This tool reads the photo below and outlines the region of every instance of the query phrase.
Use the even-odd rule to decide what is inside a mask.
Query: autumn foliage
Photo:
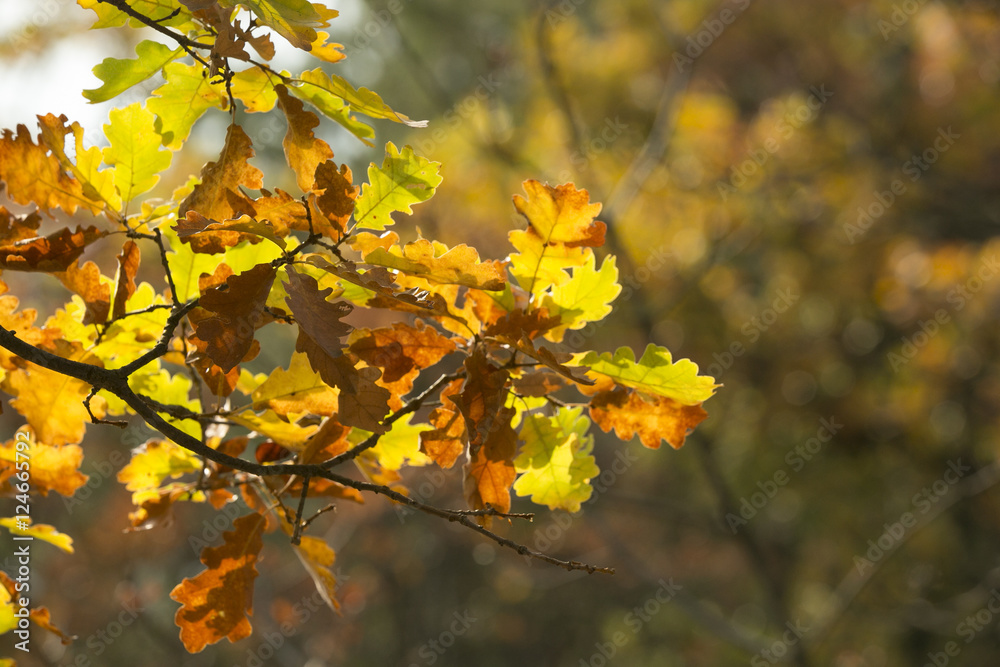
[[[358,179],[315,132],[321,113],[369,145],[375,133],[359,116],[421,126],[388,106],[378,95],[319,67],[295,74],[270,67],[276,36],[330,64],[344,55],[321,31],[337,13],[319,4],[284,0],[135,2],[79,0],[79,5],[96,13],[94,28],[154,26],[173,46],[142,40],[132,60],[107,59],[93,70],[104,84],[83,94],[91,101],[104,101],[157,74],[166,80],[148,100],[111,111],[104,149],[85,145],[81,125],[54,114],[39,117],[37,135],[22,125],[0,136],[0,180],[8,206],[0,209],[0,268],[51,274],[66,287],[66,303],[43,322],[12,293],[0,297],[0,386],[22,419],[31,462],[30,494],[72,494],[85,483],[82,442],[87,428],[110,429],[140,418],[160,433],[134,450],[117,478],[133,495],[132,529],[155,529],[180,502],[246,505],[221,544],[202,550],[203,571],[172,590],[181,640],[190,652],[248,636],[263,533],[282,530],[330,606],[336,608],[333,549],[308,533],[311,520],[339,501],[363,502],[370,493],[467,527],[504,546],[569,569],[608,571],[602,567],[555,559],[499,536],[500,522],[529,516],[512,512],[512,493],[544,507],[576,512],[592,493],[590,480],[598,476],[591,423],[626,440],[637,435],[647,448],[682,447],[687,434],[707,416],[701,405],[716,389],[715,381],[662,347],[569,353],[561,343],[566,333],[606,319],[620,290],[615,256],[597,256],[607,230],[586,190],[528,180],[512,203],[527,225],[510,231],[507,258],[487,259],[465,244],[449,247],[404,225],[407,215],[441,186],[440,165],[388,142],[384,160]],[[197,119],[214,109],[231,117],[221,154],[164,199],[145,199],[185,144]],[[299,191],[282,191],[248,161],[256,155],[252,139],[237,121],[237,111],[283,114],[288,130],[281,145]],[[410,497],[399,473],[404,466],[462,467],[467,509],[439,508]],[[288,363],[260,375],[245,368],[261,351],[261,330],[289,327],[294,341],[283,354]],[[56,527],[2,520],[4,527],[72,551],[72,540]],[[0,491],[16,496],[13,438],[0,449]],[[392,326],[369,328],[355,324],[364,309],[396,312]],[[97,244],[115,246],[115,267],[80,259]],[[136,282],[140,262],[163,267],[160,281]],[[0,621],[17,609],[9,579]],[[43,608],[31,612],[49,626]]]

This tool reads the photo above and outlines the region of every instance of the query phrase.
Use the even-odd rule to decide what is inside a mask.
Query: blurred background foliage
[[[567,342],[571,351],[662,344],[725,384],[705,406],[710,415],[679,451],[652,451],[598,434],[597,457],[604,474],[581,516],[539,514],[533,524],[505,527],[507,536],[563,557],[617,568],[616,576],[586,576],[532,563],[433,518],[401,513],[378,499],[340,509],[322,528],[338,555],[342,616],[294,607],[312,594],[311,583],[280,538],[267,543],[255,595],[254,637],[187,657],[177,639],[169,589],[200,569],[192,536],[217,544],[210,507],[184,506],[171,528],[123,535],[130,497],[105,469],[125,447],[109,429],[90,428],[85,448],[92,489],[82,502],[40,501],[43,519],[75,537],[76,555],[36,548],[36,583],[57,624],[81,637],[68,649],[51,639],[32,659],[50,665],[592,665],[825,665],[863,667],[989,663],[1000,651],[997,620],[988,605],[1000,586],[997,446],[1000,399],[997,322],[1000,315],[1000,20],[996,1],[726,0],[565,0],[555,3],[369,1],[341,3],[333,31],[348,57],[333,69],[430,127],[419,131],[380,123],[374,150],[325,123],[322,134],[360,182],[388,139],[443,163],[444,185],[397,230],[476,246],[484,256],[505,257],[508,231],[519,224],[510,200],[524,179],[574,183],[602,203],[626,289],[608,323]],[[93,130],[106,120],[107,106],[84,108],[75,91],[97,83],[88,70],[105,56],[129,57],[142,31],[84,32],[92,15],[65,1],[43,21],[10,1],[4,44],[2,126],[34,125],[34,113],[64,113]],[[269,184],[292,189],[280,148],[284,122],[275,114],[244,117]],[[176,155],[171,173],[180,180],[218,153],[227,119],[220,113],[199,123],[186,156]],[[407,479],[424,501],[461,506],[457,471],[416,470]],[[34,285],[11,278],[12,292],[46,316],[66,297],[57,285]],[[309,64],[296,53],[278,52],[288,69]],[[4,409],[4,432],[13,433],[17,416]],[[116,106],[147,96],[150,89],[129,92]],[[276,651],[267,650],[267,634],[282,639]],[[683,587],[661,605],[670,582]]]

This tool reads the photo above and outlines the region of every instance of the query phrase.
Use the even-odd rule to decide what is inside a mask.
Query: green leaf
[[[241,100],[244,104],[246,112],[255,113],[267,112],[274,108],[277,101],[277,95],[273,86],[281,83],[280,78],[256,66],[236,73],[233,77],[231,87],[234,98]]]
[[[415,155],[411,147],[406,145],[401,153],[391,141],[386,144],[387,153],[381,168],[372,163],[368,170],[369,183],[364,184],[355,206],[354,217],[358,227],[381,230],[394,223],[390,213],[397,212],[412,214],[411,205],[426,201],[432,197],[436,188],[443,180],[439,173],[440,164]]]
[[[697,405],[712,396],[716,387],[713,377],[698,375],[698,365],[684,358],[673,363],[670,352],[665,348],[650,343],[638,363],[631,348],[621,347],[613,354],[590,352],[576,354],[566,365],[582,367],[588,367],[587,375],[595,380],[597,375],[605,375],[621,385],[635,388],[642,392],[669,397],[685,405]]]
[[[141,107],[140,103],[134,103],[123,109],[112,109],[110,113],[110,124],[104,126],[104,131],[111,145],[103,150],[104,163],[114,168],[115,185],[125,205],[133,198],[151,189],[159,180],[158,173],[168,168],[172,158],[172,153],[161,148],[160,139],[154,129],[154,115]]]
[[[210,83],[207,77],[202,76],[204,69],[199,65],[189,65],[179,62],[170,62],[163,68],[166,84],[154,91],[155,96],[147,101],[147,109],[157,115],[156,132],[162,136],[163,144],[172,149],[179,149],[188,136],[195,122],[210,108],[215,107],[225,109],[228,102],[224,85]]]
[[[434,430],[431,426],[426,424],[411,424],[412,413],[404,418],[393,423],[389,432],[381,435],[377,445],[371,450],[383,468],[390,470],[399,470],[403,465],[418,466],[427,465],[432,460],[420,452],[420,441],[419,434],[424,431]],[[355,432],[366,433],[360,429],[354,429],[349,437],[352,442],[355,437]]]
[[[306,0],[222,0],[218,3],[224,7],[233,7],[239,4],[250,10],[259,22],[273,29],[298,48],[309,51],[311,44],[317,40],[317,34],[314,28],[329,26],[329,20],[338,16],[338,12],[327,8],[319,3],[312,3]]]
[[[547,308],[550,315],[559,316],[563,324],[545,333],[545,337],[554,342],[559,342],[567,329],[582,329],[587,323],[603,321],[612,311],[611,304],[620,293],[622,289],[617,281],[618,273],[615,256],[608,256],[603,262],[599,271],[595,270],[595,260],[593,252],[589,252],[583,265],[574,267],[572,277],[569,281],[552,287],[551,293],[546,295],[541,305]]]
[[[375,146],[370,140],[375,138],[374,129],[365,123],[358,121],[351,113],[351,107],[344,99],[332,90],[337,87],[329,76],[322,69],[318,68],[314,70],[302,72],[297,79],[290,83],[289,91],[297,97],[311,104],[322,113],[344,127],[364,143],[369,146]]]
[[[134,85],[143,81],[159,72],[168,63],[181,56],[184,52],[182,48],[172,50],[164,44],[145,39],[134,48],[138,58],[134,59],[118,59],[109,57],[93,68],[94,74],[105,83],[100,88],[83,91],[83,96],[93,103],[110,100]]]
[[[524,444],[514,463],[515,469],[520,475],[513,485],[514,491],[520,496],[530,495],[533,502],[546,505],[551,509],[561,509],[571,512],[579,512],[581,503],[590,498],[592,490],[589,480],[601,473],[592,455],[593,437],[587,435],[591,420],[581,415],[583,407],[569,409],[561,407],[554,417],[530,414],[525,417],[519,433]]]

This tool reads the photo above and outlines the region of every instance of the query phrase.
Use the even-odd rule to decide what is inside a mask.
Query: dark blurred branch
[[[780,627],[791,618],[785,599],[786,588],[784,580],[777,575],[759,543],[749,529],[745,527],[736,533],[736,537],[747,553],[752,567],[764,585],[767,596],[767,609],[772,618]],[[719,502],[719,510],[723,524],[728,513],[738,513],[738,507],[715,459],[710,442],[699,443],[696,448],[702,468]],[[801,642],[788,647],[791,662],[802,667],[809,665]]]

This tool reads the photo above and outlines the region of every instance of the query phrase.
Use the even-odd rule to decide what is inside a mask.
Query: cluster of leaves
[[[361,502],[367,491],[476,530],[500,544],[569,569],[609,570],[536,553],[489,530],[491,517],[526,517],[511,513],[511,492],[552,509],[579,511],[597,474],[590,423],[651,448],[683,445],[686,434],[707,416],[701,406],[717,386],[692,363],[651,344],[638,360],[630,349],[566,354],[558,347],[566,333],[606,319],[621,289],[614,257],[595,258],[607,231],[586,191],[529,180],[513,203],[528,225],[509,234],[512,251],[506,260],[483,260],[474,248],[421,238],[404,243],[392,227],[441,185],[440,165],[388,143],[382,166],[372,164],[362,185],[315,132],[321,112],[367,143],[375,133],[354,114],[420,126],[387,106],[379,96],[318,68],[295,76],[267,65],[274,53],[270,30],[328,63],[344,56],[320,31],[337,12],[305,1],[78,0],[99,16],[94,28],[149,25],[178,46],[141,41],[132,60],[108,59],[94,69],[104,85],[84,93],[92,101],[105,101],[155,74],[166,80],[145,103],[114,110],[104,130],[107,148],[84,146],[82,126],[51,114],[40,117],[37,138],[23,125],[0,136],[0,177],[7,200],[30,209],[22,215],[0,207],[0,268],[52,274],[73,294],[62,309],[42,323],[11,294],[0,298],[0,385],[26,423],[18,437],[29,444],[31,494],[72,494],[87,481],[79,471],[87,422],[123,425],[134,414],[163,434],[139,446],[117,477],[133,495],[132,529],[152,528],[167,520],[177,502],[245,503],[251,512],[237,519],[221,545],[201,552],[205,570],[173,589],[181,638],[188,651],[249,636],[256,565],[265,531],[283,530],[331,607],[335,607],[332,548],[304,531],[338,500]],[[222,152],[168,199],[145,199],[203,114],[213,107],[232,113]],[[301,193],[266,188],[250,138],[236,120],[236,105],[253,114],[280,109],[288,125],[282,147]],[[440,509],[409,497],[399,471],[405,466],[455,467],[461,459],[467,510]],[[271,325],[293,327],[296,335],[287,366],[254,375],[243,366],[260,352],[258,330]],[[114,277],[81,256],[90,246],[121,241]],[[4,518],[3,526],[72,551],[72,541],[49,525],[18,526]],[[15,440],[0,448],[0,493],[15,496]],[[366,328],[349,323],[359,309],[391,310],[400,315],[392,327]],[[11,580],[0,591],[0,632],[10,630],[17,607]],[[135,281],[144,252],[163,267],[162,285]],[[43,216],[86,221],[42,234]],[[309,500],[320,508],[308,519],[303,516]],[[39,607],[33,614],[47,626],[47,613]]]

